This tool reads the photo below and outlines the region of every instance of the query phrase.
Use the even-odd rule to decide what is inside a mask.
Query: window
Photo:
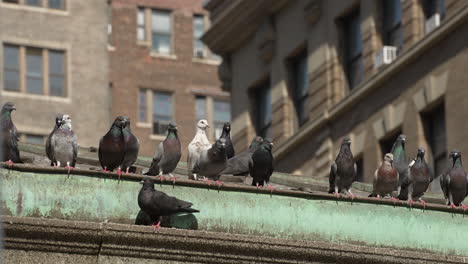
[[[144,41],[146,40],[145,27],[145,12],[144,8],[138,8],[137,13],[137,40]]]
[[[166,11],[154,10],[152,12],[152,48],[155,52],[163,54],[171,54],[171,24],[170,13]]]
[[[64,52],[60,51],[54,51],[50,50],[49,53],[49,94],[53,96],[60,96],[65,97],[65,82]]]
[[[446,169],[447,163],[447,149],[445,113],[445,109],[444,104],[441,104],[432,110],[428,112],[422,114],[422,118],[424,126],[425,137],[431,149],[433,159],[433,163],[435,176],[439,176]],[[431,191],[441,192],[440,184],[439,180],[434,180],[431,185]]]
[[[226,101],[216,100],[214,100],[214,122],[215,134],[215,138],[219,138],[221,136],[224,124],[224,123],[229,122],[230,122],[231,118],[230,113],[230,103]]]
[[[8,44],[4,44],[3,48],[4,52],[4,90],[9,91],[33,94],[53,96],[63,97],[67,96],[66,91],[66,73],[65,52],[60,50],[51,50],[34,47],[25,47]],[[21,57],[26,58],[22,61],[18,60]]]
[[[303,52],[299,55],[293,59],[292,63],[293,85],[293,98],[296,111],[298,119],[298,123],[300,127],[306,122],[308,118],[307,107],[307,100],[309,96],[309,83],[307,61],[307,52]]]
[[[153,92],[153,134],[165,134],[167,130],[168,125],[172,120],[173,113],[172,102],[172,98],[171,94],[162,92]]]
[[[441,21],[445,16],[446,11],[445,6],[445,0],[424,0],[422,1],[423,7],[423,9],[426,20],[432,17],[433,15],[438,14],[440,15]]]
[[[352,13],[347,17],[344,18],[343,22],[344,28],[345,48],[344,53],[345,71],[347,76],[349,88],[352,89],[358,85],[363,79],[362,51],[362,42],[360,26],[360,14],[359,9]]]
[[[32,144],[40,145],[44,144],[44,136],[40,135],[26,134],[23,135],[24,141],[25,143]]]
[[[34,48],[27,48],[26,51],[26,92],[34,94],[43,94],[43,62],[42,49]]]
[[[383,156],[387,153],[391,153],[392,148],[394,144],[398,138],[402,133],[401,129],[398,129],[397,131],[390,133],[387,135],[381,140],[380,141],[381,155],[380,159],[383,160]]]
[[[19,47],[16,46],[4,45],[4,90],[11,91],[20,91],[19,76]]]
[[[363,156],[362,154],[357,157],[355,157],[356,166],[357,168],[356,181],[360,182],[364,182],[365,181],[364,174],[364,161]]]
[[[196,112],[196,123],[201,119],[208,119],[207,114],[207,108],[206,97],[204,96],[196,96],[195,102]]]
[[[54,9],[65,10],[65,0],[23,0],[21,3],[22,4],[30,6],[39,7],[47,7],[51,9]],[[3,0],[3,2],[7,3],[11,3],[20,4],[19,0]]]
[[[205,57],[205,51],[204,46],[200,38],[203,34],[205,26],[204,25],[204,17],[200,15],[197,15],[193,17],[193,56],[201,58]]]
[[[25,3],[26,5],[35,6],[41,6],[41,0],[26,0]]]
[[[269,80],[255,90],[255,103],[257,104],[256,113],[256,126],[258,135],[265,138],[271,138],[272,111],[271,102],[271,97],[270,80]]]
[[[148,122],[147,115],[147,89],[141,89],[139,90],[138,109],[138,121],[144,123]]]
[[[3,2],[8,3],[13,3],[18,4],[19,2],[19,0],[3,0]]]
[[[54,9],[59,9],[63,10],[65,9],[65,5],[64,0],[48,0],[48,7]]]
[[[384,0],[383,3],[383,19],[384,23],[383,28],[383,41],[384,45],[397,47],[399,51],[402,47],[403,41],[402,31],[401,16],[402,12],[401,7],[401,0]]]

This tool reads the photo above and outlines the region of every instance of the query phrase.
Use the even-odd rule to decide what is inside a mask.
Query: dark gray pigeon
[[[425,151],[423,148],[419,148],[418,150],[416,159],[411,162],[409,166],[409,170],[408,181],[402,183],[402,189],[408,189],[408,201],[411,205],[414,200],[418,200],[425,206],[425,202],[422,197],[427,189],[434,178],[434,174],[432,170],[426,162],[424,157],[425,155]]]
[[[395,199],[396,198],[391,197],[391,193],[397,189],[399,176],[397,171],[393,164],[393,156],[390,152],[384,155],[384,159],[380,167],[376,170],[374,174],[373,191],[369,197],[375,197],[379,198],[383,197]]]
[[[403,183],[407,183],[408,181],[409,166],[408,160],[406,155],[405,146],[406,136],[402,133],[397,139],[392,147],[391,154],[392,152],[394,160],[393,165],[398,171],[399,175],[398,192],[398,199],[403,200],[408,200],[408,188],[402,188]]]
[[[221,134],[220,138],[224,138],[226,141],[226,150],[227,158],[229,159],[235,156],[235,151],[233,145],[231,141],[230,135],[231,125],[229,122],[226,122],[223,126],[222,134]]]
[[[467,207],[462,204],[463,201],[467,195],[468,181],[467,176],[462,163],[461,152],[457,150],[454,150],[449,154],[452,159],[452,163],[448,172],[442,175],[440,179],[440,184],[444,194],[446,200],[448,205],[453,208],[457,206],[462,206],[465,210]]]
[[[265,139],[260,145],[255,152],[253,152],[251,160],[249,163],[249,173],[253,178],[252,185],[257,187],[262,186],[266,183],[270,190],[275,189],[270,185],[268,184],[270,177],[273,172],[273,160],[272,149],[273,143],[270,141]]]
[[[194,165],[192,172],[195,176],[196,179],[198,174],[205,177],[205,181],[210,182],[210,180],[215,180],[218,184],[222,184],[219,179],[221,173],[226,167],[227,158],[226,153],[226,141],[224,138],[220,138],[214,143],[210,149],[202,151],[199,158]]]
[[[130,169],[130,167],[134,164],[138,157],[140,143],[138,139],[135,135],[132,134],[131,129],[130,119],[128,117],[124,117],[125,123],[125,125],[122,130],[124,138],[125,144],[125,152],[124,159],[120,167],[127,173],[129,173]]]
[[[344,190],[353,197],[355,196],[351,191],[351,187],[356,177],[357,173],[357,167],[350,148],[351,140],[346,136],[342,141],[341,147],[339,152],[334,162],[332,163],[329,176],[329,181],[330,187],[328,193],[334,193],[338,196]]]
[[[15,104],[8,102],[4,104],[0,113],[0,133],[1,161],[6,161],[10,166],[14,163],[23,163],[21,159],[18,147],[18,143],[19,139],[17,134],[17,130],[12,120],[11,115],[12,111],[16,110]]]
[[[181,145],[180,141],[178,137],[178,131],[176,125],[171,123],[168,127],[167,135],[165,140],[159,144],[158,149],[153,159],[149,171],[145,174],[154,176],[159,175],[162,179],[164,174],[168,174],[175,182],[175,177],[171,174],[176,168],[181,157]]]
[[[51,160],[51,163],[58,167],[66,167],[68,170],[69,175],[71,170],[74,166],[75,167],[78,150],[77,137],[74,133],[72,129],[72,123],[71,119],[69,115],[62,115],[62,121],[55,131],[53,131],[50,137],[50,148],[47,154]]]
[[[160,191],[155,190],[154,185],[154,181],[149,177],[145,177],[142,182],[143,185],[138,195],[138,204],[141,210],[149,216],[151,220],[153,228],[160,228],[160,217],[167,216],[179,213],[195,213],[200,211],[190,207],[194,204],[184,201],[168,195]]]
[[[50,141],[52,136],[58,128],[59,127],[62,125],[63,119],[63,114],[57,114],[55,120],[55,125],[53,129],[46,139],[46,143],[45,145],[47,157],[51,160],[51,165],[49,166],[56,166],[52,160],[53,160],[53,157],[50,155],[52,154],[51,147],[51,143]]]
[[[222,171],[222,174],[226,174],[240,176],[247,176],[249,173],[249,164],[252,158],[252,154],[256,151],[263,141],[262,137],[256,136],[252,141],[249,147],[246,151],[240,153],[229,159],[228,158],[226,169]]]
[[[98,154],[100,163],[102,167],[105,172],[112,171],[117,168],[119,175],[119,179],[122,172],[120,165],[121,165],[124,159],[125,155],[125,142],[124,138],[123,129],[126,125],[126,121],[124,117],[118,116],[113,123],[110,129],[100,140]]]

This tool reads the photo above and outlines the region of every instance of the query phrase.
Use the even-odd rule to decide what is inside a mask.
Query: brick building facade
[[[407,134],[407,149],[409,156],[414,157],[418,146],[428,149],[428,159],[435,167],[436,174],[445,168],[447,152],[455,147],[468,154],[468,143],[464,140],[468,124],[465,120],[467,108],[461,103],[468,98],[468,92],[464,87],[468,80],[464,67],[468,59],[468,41],[463,36],[467,35],[468,2],[460,0],[391,0],[381,1],[365,0],[343,1],[302,0],[292,1],[234,1],[211,0],[204,5],[211,13],[212,25],[202,39],[213,50],[224,57],[219,71],[223,89],[231,92],[233,139],[238,150],[246,148],[256,133],[273,137],[275,144],[274,153],[277,170],[316,177],[327,177],[331,163],[338,151],[342,137],[351,136],[352,150],[358,162],[360,181],[372,181],[374,171],[398,134]]]
[[[165,137],[167,124],[172,121],[177,123],[184,156],[188,144],[195,134],[195,124],[197,119],[206,118],[211,126],[210,140],[215,138],[215,126],[230,120],[229,93],[221,90],[217,74],[219,60],[199,39],[209,22],[206,10],[202,9],[202,0],[181,1],[145,0],[112,0],[111,5],[112,29],[110,44],[110,78],[112,93],[112,116],[127,115],[132,121],[132,130],[141,141],[140,153],[144,155],[153,155],[157,146]]]

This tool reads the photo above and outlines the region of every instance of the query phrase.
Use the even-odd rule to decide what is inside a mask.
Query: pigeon
[[[205,150],[200,153],[200,157],[195,163],[192,172],[195,178],[199,175],[204,176],[206,182],[210,182],[210,180],[215,180],[217,184],[222,184],[219,179],[221,173],[226,167],[227,158],[226,153],[226,141],[224,138],[220,138],[214,143],[210,149]]]
[[[388,197],[394,200],[398,200],[392,197],[391,193],[397,189],[399,176],[397,169],[393,166],[393,154],[388,153],[384,155],[384,159],[380,167],[375,171],[374,175],[373,190],[370,196],[371,197],[377,196],[377,198]]]
[[[168,127],[167,135],[165,140],[159,144],[158,149],[153,159],[149,171],[145,174],[154,176],[159,175],[162,179],[164,174],[169,174],[171,178],[175,181],[175,177],[171,174],[176,168],[179,161],[181,157],[181,145],[180,141],[178,137],[178,131],[176,125],[171,123]]]
[[[52,136],[58,128],[59,127],[62,125],[63,120],[63,114],[57,114],[55,120],[55,125],[53,129],[49,135],[46,140],[46,144],[45,145],[47,157],[51,160],[51,165],[49,166],[56,166],[52,160],[54,158],[50,155],[52,154],[51,148],[51,144],[50,141]]]
[[[11,118],[11,114],[13,110],[17,110],[14,104],[10,102],[4,104],[0,113],[0,140],[1,154],[0,152],[1,161],[5,161],[10,166],[16,163],[23,163],[20,157],[18,146],[19,139],[17,134],[17,130]]]
[[[400,134],[392,147],[391,154],[392,152],[394,160],[393,165],[398,171],[399,175],[398,190],[398,199],[403,200],[408,200],[408,192],[407,188],[402,188],[403,183],[408,181],[408,175],[409,171],[408,162],[405,150],[405,145],[406,137],[404,134]]]
[[[195,164],[200,157],[201,152],[212,147],[206,135],[206,130],[209,126],[207,120],[202,119],[197,122],[197,131],[193,139],[188,146],[187,167],[189,179],[197,180],[195,175],[192,172]]]
[[[259,147],[263,141],[262,137],[256,136],[252,141],[248,149],[229,159],[228,158],[226,169],[221,174],[226,174],[238,176],[247,176],[249,173],[249,162],[251,161],[252,155]]]
[[[131,129],[130,119],[127,117],[123,117],[125,121],[125,125],[122,130],[124,138],[125,146],[125,152],[124,159],[120,167],[127,173],[129,173],[130,167],[134,164],[138,157],[140,143],[138,139],[135,135],[132,134]]]
[[[330,187],[328,193],[334,193],[338,198],[343,189],[354,198],[355,196],[351,191],[351,186],[355,179],[357,174],[357,166],[353,157],[350,147],[351,142],[349,138],[345,137],[342,141],[341,147],[339,152],[334,162],[332,163],[329,176],[329,181]]]
[[[457,150],[453,150],[450,154],[452,160],[452,164],[450,164],[450,168],[446,173],[441,176],[440,180],[440,184],[444,194],[447,203],[451,208],[455,208],[456,206],[460,206],[464,209],[467,209],[468,207],[462,204],[463,201],[467,195],[468,181],[467,176],[462,164],[461,152]]]
[[[119,179],[122,172],[120,165],[121,165],[124,159],[125,155],[125,149],[126,149],[123,131],[123,129],[126,125],[126,121],[124,117],[118,116],[113,123],[110,129],[101,139],[99,144],[99,148],[98,152],[99,160],[104,172],[112,171],[116,168],[118,169]]]
[[[155,190],[154,182],[151,178],[146,176],[141,182],[143,185],[138,195],[138,204],[140,208],[144,213],[148,215],[151,220],[153,228],[158,229],[160,228],[160,217],[167,216],[179,213],[195,213],[199,212],[199,210],[192,208],[192,203],[181,200],[174,197],[169,196],[163,192]]]
[[[51,163],[58,167],[66,167],[68,170],[68,175],[70,175],[71,168],[75,167],[78,150],[77,137],[74,133],[72,129],[72,123],[71,119],[69,115],[64,114],[61,121],[56,129],[54,129],[49,137],[50,139],[49,143],[50,145],[48,150],[46,146],[47,156],[51,159]]]
[[[434,179],[434,174],[432,170],[426,162],[424,158],[425,154],[425,150],[423,148],[419,148],[418,150],[416,159],[411,162],[409,166],[409,170],[408,181],[402,183],[402,189],[408,189],[408,201],[412,206],[413,200],[417,199],[425,206],[426,205],[425,201],[421,198],[424,194],[424,192],[428,189],[429,185]]]
[[[227,123],[224,123],[222,133],[220,137],[220,138],[224,138],[226,141],[226,150],[227,158],[229,159],[235,156],[235,151],[233,145],[231,141],[230,135],[231,125],[229,122],[225,122]]]
[[[269,189],[271,190],[275,189],[270,185],[268,184],[270,177],[273,172],[273,156],[271,152],[273,144],[270,140],[263,140],[263,141],[254,153],[253,151],[252,157],[249,163],[249,173],[253,178],[252,185],[257,187],[262,186],[266,183]]]

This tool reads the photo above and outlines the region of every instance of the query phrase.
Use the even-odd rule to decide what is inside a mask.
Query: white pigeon
[[[206,119],[200,119],[197,124],[197,131],[193,139],[188,146],[187,167],[189,179],[197,180],[196,176],[192,172],[194,166],[200,157],[200,153],[211,148],[211,144],[208,139],[206,135],[206,129],[210,127]]]

